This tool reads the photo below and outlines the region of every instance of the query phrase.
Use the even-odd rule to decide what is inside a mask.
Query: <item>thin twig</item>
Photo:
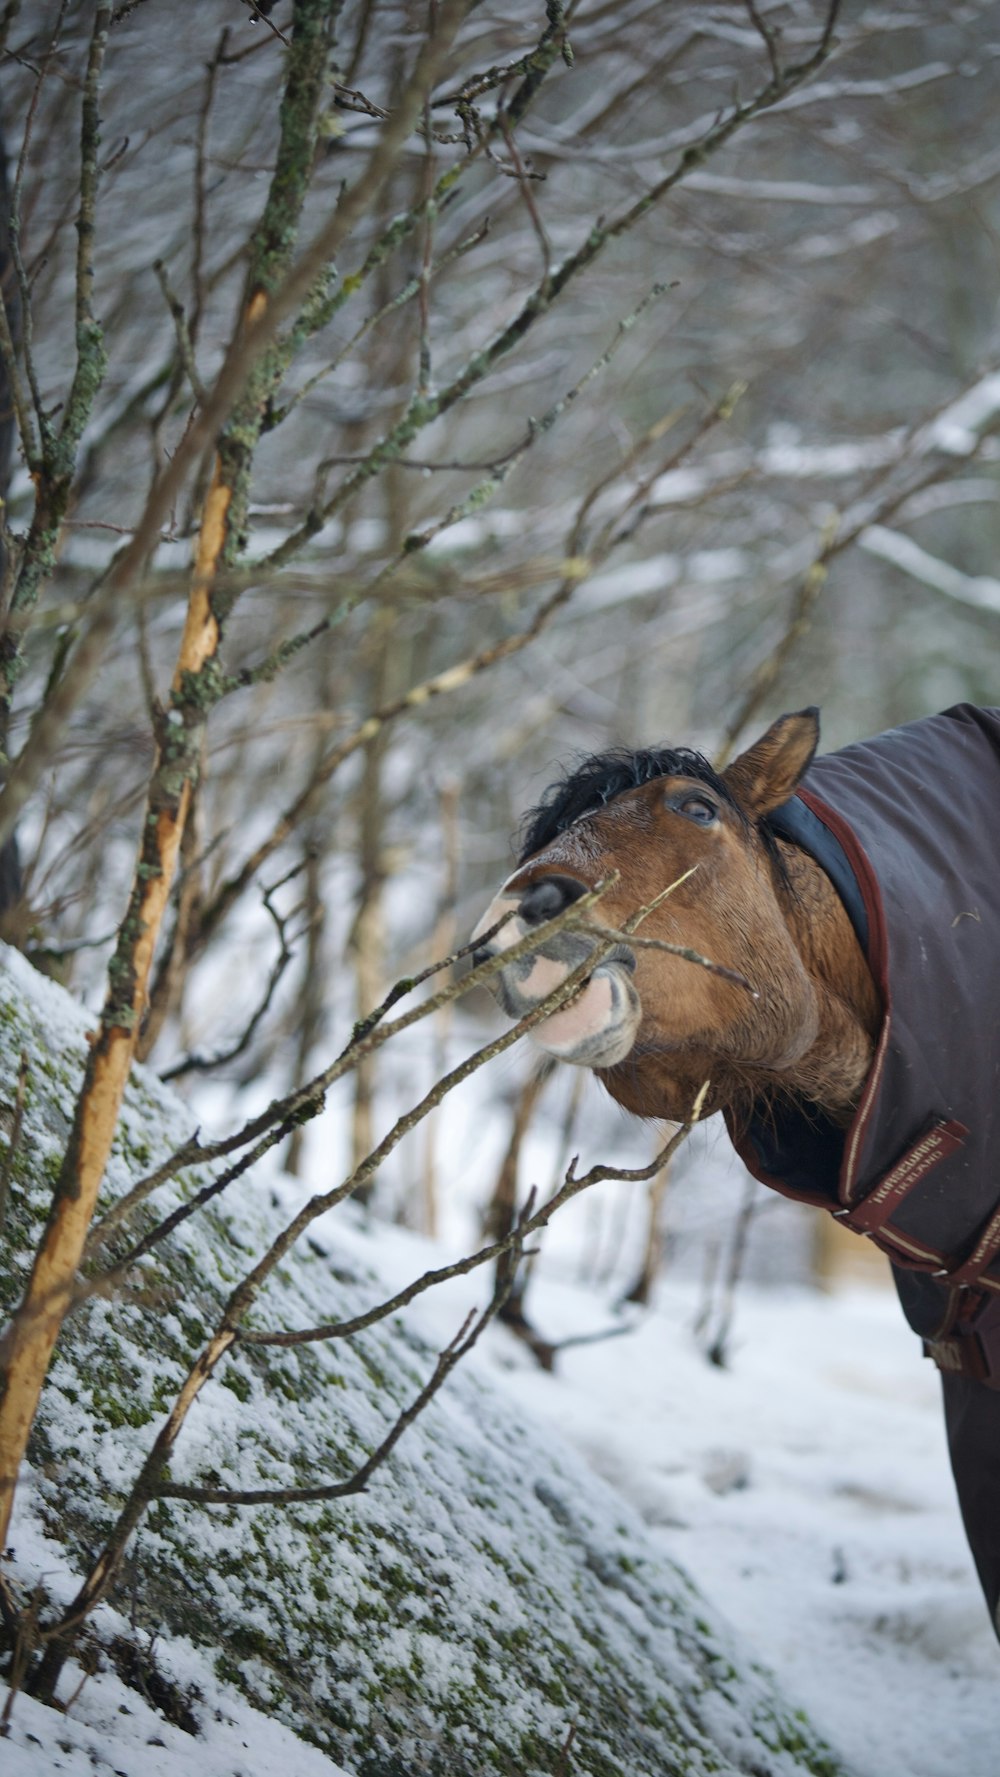
[[[65,721],[96,676],[115,628],[121,603],[127,597],[166,518],[174,508],[190,474],[244,392],[248,382],[283,325],[300,310],[360,217],[367,214],[396,166],[399,155],[421,112],[425,95],[436,79],[467,10],[467,0],[440,0],[437,37],[421,44],[410,76],[361,174],[342,195],[335,211],[265,303],[259,304],[232,340],[214,386],[152,488],[135,534],[105,576],[102,596],[64,674],[0,792],[0,845],[12,832],[62,733]],[[100,7],[97,21],[107,21],[108,8]]]
[[[28,1078],[28,1051],[22,1049],[18,1073],[13,1118],[6,1149],[0,1168],[0,1236],[4,1231],[7,1214],[10,1186],[14,1164],[20,1148]]]
[[[735,134],[801,85],[827,58],[840,0],[830,0],[826,24],[817,49],[799,63],[786,65],[779,80],[772,79],[747,102],[734,104],[698,141],[685,149],[671,168],[657,183],[612,219],[596,223],[576,249],[530,293],[517,315],[467,361],[457,375],[434,395],[415,397],[398,423],[375,444],[366,463],[347,475],[323,506],[265,559],[268,567],[278,567],[291,556],[411,442],[417,433],[449,410],[490,373],[577,276],[598,258],[608,244],[623,237],[696,168],[726,145]],[[508,111],[516,122],[516,103]]]
[[[130,1213],[161,1185],[189,1166],[226,1156],[250,1145],[271,1129],[319,1108],[328,1086],[354,1065],[354,1056],[364,1056],[415,1023],[488,980],[557,931],[574,924],[581,909],[595,904],[617,878],[612,877],[514,946],[480,964],[467,975],[388,1024],[384,1021],[397,1002],[437,973],[454,966],[492,939],[510,918],[509,914],[477,939],[469,941],[444,960],[396,982],[381,1004],[356,1025],[348,1043],[329,1067],[249,1121],[236,1134],[204,1145],[196,1135],[131,1189],[90,1231],[85,1255],[92,1256]]]
[[[185,1057],[165,1069],[161,1075],[163,1082],[168,1083],[191,1072],[211,1072],[228,1065],[246,1052],[272,1004],[278,987],[295,954],[295,943],[302,935],[301,930],[289,941],[288,927],[298,908],[290,915],[282,915],[273,903],[273,895],[307,867],[308,858],[302,858],[280,880],[263,891],[262,902],[274,925],[278,936],[279,950],[270,970],[264,992],[241,1034],[229,1048],[215,1055],[207,1056],[196,1053]]]
[[[531,180],[525,166],[505,113],[501,110],[498,115],[505,143],[513,165],[521,194],[532,228],[539,243],[543,269],[541,288],[546,290],[551,275],[552,259],[551,248],[531,186]]]
[[[569,1724],[564,1740],[559,1750],[558,1762],[554,1771],[553,1777],[570,1777],[570,1755],[577,1736],[578,1728],[578,1723],[574,1721]]]
[[[275,415],[275,424],[280,423],[324,380],[333,374],[381,321],[396,313],[419,294],[420,279],[412,276],[396,294],[365,318],[332,359],[309,377],[296,392],[285,401]],[[432,263],[430,274],[432,282],[441,272],[482,242],[490,232],[491,220],[487,218],[473,233],[449,249]],[[340,290],[357,288],[399,239],[398,223],[391,226],[368,255],[360,271],[344,282]],[[324,460],[326,467],[367,461],[366,454],[352,457],[330,456]],[[418,210],[411,214],[419,220]]]
[[[267,12],[257,6],[253,0],[242,0],[243,5],[247,7],[251,15],[251,23],[263,23],[276,39],[286,48],[290,47],[290,40],[270,18]]]
[[[154,270],[174,324],[178,353],[196,400],[201,404],[205,399],[205,390],[198,373],[193,344],[182,302],[170,283],[166,266],[161,259],[155,259]]]
[[[548,1349],[553,1356],[571,1348],[607,1342],[613,1339],[634,1333],[640,1325],[638,1318],[602,1328],[595,1329],[589,1332],[572,1335],[548,1343]]]
[[[489,465],[487,475],[435,521],[407,534],[399,551],[382,567],[372,580],[343,596],[322,619],[308,630],[285,640],[257,666],[233,677],[228,687],[235,690],[263,678],[268,679],[304,647],[316,641],[320,635],[342,623],[358,605],[383,589],[404,563],[408,563],[447,530],[478,511],[499,491],[535,444],[555,427],[588,387],[611,363],[624,341],[654,302],[664,295],[670,286],[657,282],[628,315],[622,317],[608,346],[580,377],[541,417],[532,422],[521,441]],[[599,547],[583,562],[572,552],[563,569],[576,582],[585,577],[603,557]],[[285,547],[285,543],[255,565],[256,572],[279,565]]]
[[[747,11],[755,28],[763,40],[771,67],[772,78],[776,83],[781,81],[781,69],[778,53],[778,43],[780,39],[780,33],[778,29],[767,24],[754,0],[745,0]]]
[[[721,769],[729,761],[736,739],[767,697],[797,644],[809,629],[812,615],[828,577],[828,567],[837,539],[837,521],[835,517],[827,522],[820,550],[796,588],[787,622],[777,643],[756,669],[728,724],[715,759],[716,768]]]
[[[423,199],[424,220],[418,295],[419,325],[417,389],[419,393],[425,395],[429,389],[431,377],[430,310],[430,284],[436,209],[433,197],[434,185],[435,146],[430,123],[430,93],[425,96],[423,115],[425,146],[423,177],[424,192]],[[435,0],[428,0],[428,30],[433,35],[436,16]]]
[[[21,299],[23,346],[25,367],[39,429],[40,446],[45,447],[50,440],[50,427],[36,373],[33,350],[31,290],[21,251],[21,196],[25,172],[29,161],[35,119],[45,78],[55,65],[62,28],[68,8],[68,0],[60,0],[55,23],[37,72],[36,82],[29,103],[10,202],[9,223],[10,246]],[[29,467],[35,463],[40,452],[32,453],[28,448],[28,441],[22,429],[21,437]]]
[[[716,963],[689,947],[676,945],[660,939],[631,937],[625,932],[598,925],[588,924],[588,930],[593,930],[599,937],[626,943],[635,948],[647,948],[671,954],[701,967],[719,977],[731,982],[749,992],[752,998],[757,999],[760,995],[744,975],[724,965]]]
[[[710,1339],[706,1337],[706,1355],[710,1363],[719,1368],[727,1367],[736,1295],[746,1256],[751,1228],[760,1205],[756,1182],[747,1178],[742,1202],[733,1233],[729,1259],[724,1279],[721,1303],[717,1313],[715,1330]]]
[[[495,973],[519,953],[527,954],[546,928],[540,927],[525,940],[482,965],[463,981],[424,1002],[393,1025],[373,1028],[367,1019],[335,1062],[321,1077],[322,1089],[315,1081],[288,1096],[276,1117],[274,1107],[254,1122],[263,1126],[263,1136],[250,1154],[177,1207],[110,1270],[76,1289],[73,1306],[123,1280],[138,1260],[204,1206],[298,1124],[321,1111],[325,1092],[335,1079],[354,1069],[378,1041],[433,1011],[468,988],[481,971]],[[253,1275],[255,1296],[269,1272],[312,1220],[363,1188],[398,1144],[452,1089],[573,998],[601,957],[613,947],[599,942],[594,951],[569,974],[561,985],[516,1023],[443,1076],[416,1106],[396,1120],[385,1137],[341,1183],[308,1203]],[[148,1180],[139,1182],[92,1233],[88,1250],[104,1242],[110,1229],[171,1174],[162,1168]],[[227,1147],[247,1146],[246,1139]]]
[[[156,1497],[185,1499],[199,1503],[230,1505],[285,1504],[347,1497],[364,1492],[372,1476],[385,1462],[403,1434],[425,1409],[458,1363],[474,1347],[485,1328],[498,1312],[510,1287],[509,1283],[495,1291],[490,1303],[478,1314],[471,1310],[454,1339],[440,1354],[430,1378],[408,1405],[401,1411],[380,1443],[349,1479],[339,1483],[297,1488],[229,1490],[163,1482],[156,1489]]]
[[[195,143],[194,188],[192,226],[191,309],[189,335],[193,347],[198,337],[204,299],[204,263],[207,226],[206,156],[211,115],[214,103],[219,68],[225,55],[228,44],[229,26],[222,29],[215,52],[206,68],[204,95],[199,109]]]

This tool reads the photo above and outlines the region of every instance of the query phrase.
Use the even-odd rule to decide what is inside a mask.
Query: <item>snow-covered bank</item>
[[[519,1365],[514,1384],[520,1405],[531,1405],[579,1446],[593,1467],[639,1509],[659,1545],[680,1561],[809,1715],[858,1777],[996,1777],[1000,1741],[1000,1658],[962,1531],[946,1451],[936,1374],[903,1321],[893,1293],[859,1292],[838,1296],[745,1290],[739,1300],[732,1367],[723,1373],[707,1365],[691,1341],[695,1292],[675,1285],[634,1337],[565,1352],[554,1382]],[[547,1320],[579,1324],[570,1304],[553,1303]]]
[[[732,1367],[722,1373],[705,1364],[691,1337],[696,1291],[674,1284],[638,1330],[622,1339],[566,1350],[553,1377],[542,1375],[510,1336],[498,1330],[469,1361],[512,1396],[518,1415],[530,1414],[576,1449],[645,1521],[652,1539],[696,1576],[699,1586],[808,1713],[857,1777],[995,1777],[1000,1729],[1000,1662],[961,1532],[940,1423],[936,1374],[921,1360],[892,1295],[863,1290],[827,1298],[802,1291],[740,1292]],[[109,1674],[88,1681],[53,1738],[52,1713],[21,1699],[4,1756],[13,1777],[123,1770],[131,1777],[186,1777],[196,1756],[199,1777],[269,1777],[281,1765],[296,1777],[339,1777],[340,1766],[257,1713],[230,1687],[220,1684],[205,1654],[172,1640],[162,1655],[172,1675],[209,1696],[203,1737],[194,1742]],[[410,1236],[386,1228],[367,1232],[344,1216],[338,1233],[357,1264],[376,1252],[388,1282],[403,1282],[438,1252]],[[591,1297],[543,1278],[532,1293],[532,1310],[548,1334],[569,1336],[594,1321]],[[428,1339],[447,1335],[473,1286],[464,1280],[421,1305],[419,1318]],[[39,1543],[33,1560],[51,1571],[54,1550]]]
[[[134,1686],[127,1686],[111,1671],[89,1676],[61,1715],[20,1694],[15,1701],[9,1737],[0,1742],[0,1765],[5,1777],[33,1777],[58,1772],[61,1777],[193,1777],[274,1777],[277,1771],[292,1777],[354,1777],[323,1752],[304,1743],[287,1727],[251,1707],[233,1688],[218,1684],[210,1660],[193,1648],[173,1641],[163,1655],[173,1672],[197,1695],[198,1737],[172,1722]]]
[[[60,1692],[70,1719],[15,1702],[14,1742],[23,1771],[35,1777],[96,1753],[98,1770],[173,1777],[159,1735],[122,1713],[113,1684],[84,1676],[87,1662],[128,1670],[150,1697],[171,1692],[173,1716],[188,1718],[191,1768],[210,1722],[236,1717],[232,1739],[212,1753],[222,1777],[273,1772],[274,1752],[247,1722],[246,1701],[305,1738],[358,1777],[684,1777],[745,1773],[747,1777],[833,1777],[838,1769],[801,1711],[786,1707],[761,1666],[659,1544],[639,1512],[490,1377],[487,1362],[459,1369],[359,1497],[254,1509],[153,1500],[112,1601],[97,1608],[83,1665],[67,1669]],[[238,1278],[261,1255],[303,1197],[302,1185],[245,1178],[227,1200],[184,1223],[142,1262],[141,1289],[121,1300],[97,1296],[67,1323],[45,1393],[13,1523],[10,1580],[24,1602],[38,1586],[44,1612],[65,1599],[110,1530],[157,1425]],[[378,1323],[354,1338],[292,1349],[239,1345],[194,1404],[178,1450],[173,1479],[232,1489],[311,1486],[348,1477],[423,1385],[464,1304],[450,1291],[437,1304]],[[67,997],[12,955],[0,975],[0,1100],[11,1104],[23,1055],[28,1056],[24,1130],[15,1157],[4,1295],[13,1302],[41,1215],[83,1055],[85,1018]],[[301,1328],[385,1299],[397,1262],[411,1278],[432,1256],[426,1245],[362,1227],[352,1210],[325,1218],[272,1275],[257,1324]],[[189,1116],[155,1080],[140,1074],[130,1090],[107,1187],[115,1196],[188,1133]],[[165,1188],[157,1206],[166,1209],[197,1181]],[[305,1777],[317,1768],[291,1751],[280,1756]]]
[[[674,1770],[785,1773],[823,1767],[801,1707],[855,1777],[994,1777],[1000,1729],[1000,1662],[963,1539],[945,1453],[935,1371],[922,1360],[891,1293],[741,1288],[728,1370],[707,1365],[692,1334],[699,1290],[667,1275],[655,1306],[624,1337],[566,1349],[548,1377],[504,1329],[493,1328],[362,1499],[282,1514],[160,1506],[146,1523],[116,1611],[103,1606],[96,1623],[106,1646],[121,1634],[154,1649],[155,1672],[192,1709],[195,1739],[112,1673],[64,1676],[65,1717],[19,1697],[2,1760],[15,1777],[122,1771],[129,1777],[222,1777],[325,1777],[548,1770],[575,1722],[571,1774],[624,1768],[630,1777],[663,1777]],[[181,1365],[184,1328],[162,1298],[169,1270],[149,1306],[98,1304],[87,1330],[73,1329],[48,1391],[33,1484],[22,1491],[15,1525],[16,1577],[68,1598],[82,1541],[94,1546]],[[190,1478],[213,1467],[229,1485],[339,1473],[413,1391],[485,1286],[471,1275],[420,1298],[402,1322],[328,1349],[294,1371],[246,1365],[210,1391],[183,1436],[177,1470]],[[454,1253],[343,1208],[328,1216],[268,1302],[268,1317],[299,1325],[397,1288]],[[50,1171],[79,1058],[82,1015],[15,957],[3,973],[0,1099],[9,1104],[22,1046],[40,1045],[48,1060],[29,1077],[28,1136],[15,1182]],[[237,1260],[301,1202],[303,1185],[277,1177],[240,1192],[232,1225],[216,1219],[180,1249],[189,1313],[202,1323]],[[571,1285],[561,1235],[538,1265],[528,1304],[539,1329],[557,1341],[608,1323],[589,1288]],[[146,1078],[128,1104],[110,1188],[186,1131],[185,1112]],[[609,1715],[625,1734],[659,1720],[663,1733],[608,1750],[619,1763],[592,1764]],[[317,1734],[316,1713],[335,1716],[344,1751],[306,1747],[291,1726]],[[773,1669],[790,1706],[779,1703],[756,1663]],[[676,1576],[674,1560],[694,1577],[702,1602]]]
[[[679,1562],[811,1718],[855,1777],[995,1777],[1000,1741],[1000,1657],[963,1533],[947,1456],[937,1371],[923,1357],[891,1288],[854,1287],[828,1296],[808,1289],[740,1286],[728,1369],[707,1364],[692,1329],[703,1300],[699,1285],[666,1277],[653,1308],[623,1337],[569,1347],[559,1355],[555,1375],[544,1375],[512,1336],[496,1328],[472,1361],[493,1367],[518,1405],[564,1437],[644,1520],[655,1542]],[[608,1324],[589,1291],[561,1281],[571,1270],[565,1250],[537,1267],[527,1304],[535,1326],[555,1343]],[[424,1262],[425,1243],[392,1229],[351,1239],[377,1239],[381,1270],[400,1282]],[[442,1337],[472,1293],[471,1280],[460,1280],[421,1305],[429,1336]]]

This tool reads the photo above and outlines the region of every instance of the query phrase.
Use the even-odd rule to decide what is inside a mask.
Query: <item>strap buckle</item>
[[[949,1337],[923,1340],[924,1356],[930,1358],[944,1374],[959,1374],[981,1382],[992,1388],[1000,1390],[1000,1324],[989,1328],[984,1336],[972,1329]]]

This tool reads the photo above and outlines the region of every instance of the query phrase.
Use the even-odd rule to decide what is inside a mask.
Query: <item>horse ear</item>
[[[761,738],[736,759],[721,775],[736,801],[749,817],[758,820],[790,798],[812,760],[819,740],[819,710],[814,707],[779,717]]]

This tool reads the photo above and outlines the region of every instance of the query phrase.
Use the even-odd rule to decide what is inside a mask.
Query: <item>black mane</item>
[[[733,808],[737,806],[728,788],[704,755],[689,749],[619,749],[581,759],[580,763],[546,791],[540,803],[526,814],[522,827],[519,866],[545,846],[581,816],[595,811],[625,792],[662,776],[686,776],[707,784]]]

